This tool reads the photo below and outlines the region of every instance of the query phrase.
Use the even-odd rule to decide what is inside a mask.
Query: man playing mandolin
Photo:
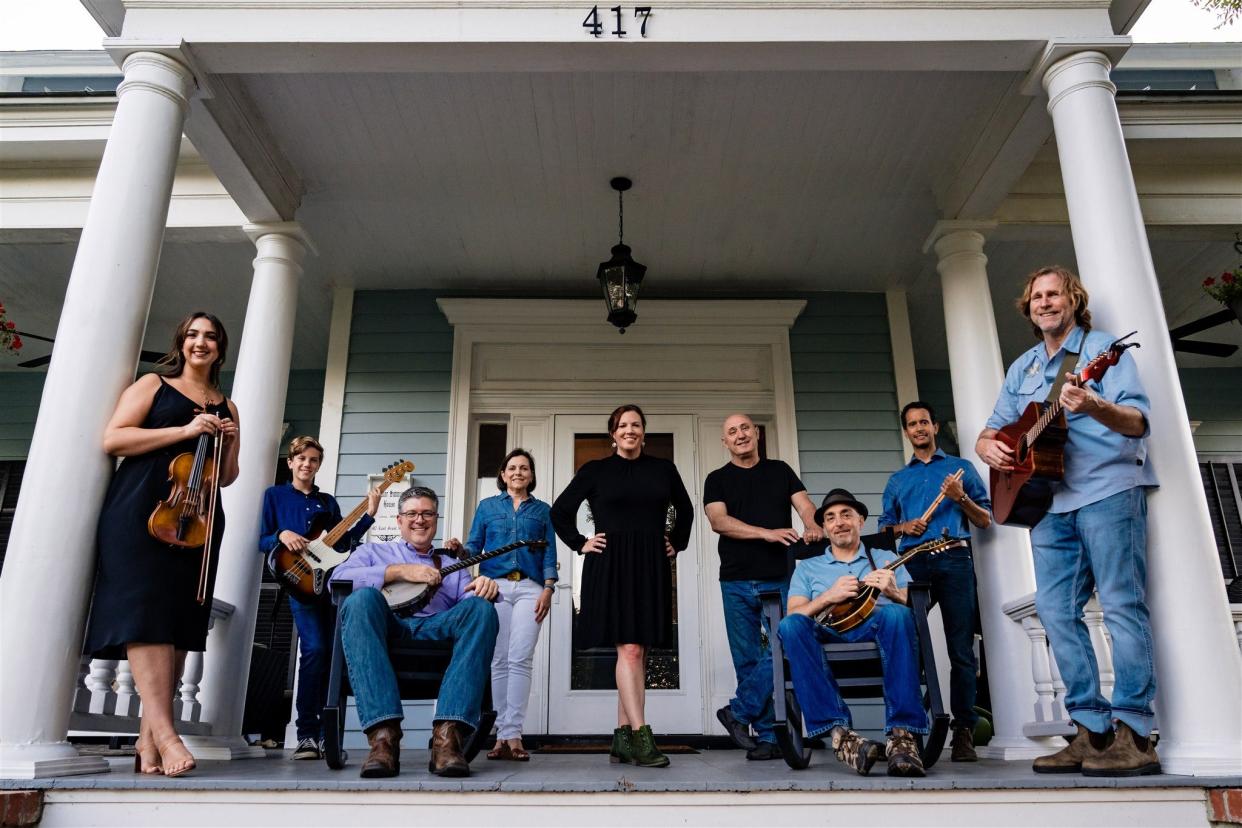
[[[861,530],[869,511],[845,489],[832,489],[815,514],[830,544],[826,554],[799,561],[789,585],[788,614],[780,623],[779,632],[809,737],[828,735],[838,760],[865,776],[885,748],[853,731],[851,715],[830,668],[824,663],[822,642],[875,642],[882,653],[889,776],[922,777],[925,773],[914,733],[927,733],[927,716],[922,704],[914,617],[906,606],[908,577],[904,569],[881,568],[896,558],[892,552],[868,550],[861,542]],[[814,620],[828,609],[855,599],[867,586],[880,591],[873,612],[859,624],[840,634]]]
[[[1053,483],[1050,511],[1031,528],[1037,590],[1035,602],[1066,688],[1065,705],[1077,727],[1077,734],[1065,749],[1034,761],[1036,773],[1080,772],[1093,776],[1135,776],[1161,771],[1150,736],[1155,690],[1152,635],[1146,602],[1146,489],[1158,484],[1146,457],[1149,403],[1131,356],[1123,351],[1113,370],[1083,385],[1066,381],[1054,395],[1056,380],[1108,350],[1115,337],[1092,329],[1087,293],[1077,276],[1063,267],[1046,267],[1031,273],[1017,306],[1041,342],[1011,364],[994,410],[976,443],[976,452],[993,470],[1012,471],[1016,455],[996,437],[999,429],[1016,420],[1027,404],[1057,397],[1068,414],[1063,480]],[[1102,695],[1093,647],[1081,612],[1095,588],[1112,641],[1115,681],[1111,702]]]
[[[440,578],[441,563],[432,543],[438,527],[438,496],[430,489],[419,486],[403,491],[398,504],[399,540],[363,544],[333,572],[332,581],[351,581],[354,592],[340,605],[343,648],[363,730],[367,735],[370,751],[360,771],[362,777],[390,777],[399,774],[402,709],[397,681],[388,653],[388,638],[403,638],[418,641],[454,641],[452,658],[440,686],[433,724],[430,772],[443,776],[469,776],[469,766],[462,752],[466,737],[479,725],[480,709],[498,631],[498,617],[492,602],[499,592],[496,582],[485,576],[472,577],[465,568]],[[437,588],[428,603],[411,617],[397,618],[379,590],[387,584],[403,581]],[[446,551],[456,552],[462,546],[456,538],[445,543]]]

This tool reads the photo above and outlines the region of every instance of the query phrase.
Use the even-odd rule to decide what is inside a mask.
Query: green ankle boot
[[[633,763],[633,740],[634,734],[630,725],[614,729],[613,739],[610,751],[610,763]]]
[[[633,733],[632,750],[632,761],[635,765],[643,767],[666,767],[670,764],[668,757],[659,751],[656,745],[655,738],[649,725],[643,725]]]

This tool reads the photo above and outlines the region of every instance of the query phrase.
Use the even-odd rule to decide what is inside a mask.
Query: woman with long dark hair
[[[584,556],[578,635],[581,646],[616,646],[617,655],[618,718],[609,759],[649,767],[666,767],[670,760],[656,748],[655,737],[645,719],[645,684],[647,648],[665,645],[671,636],[673,619],[671,558],[688,545],[693,518],[692,503],[673,462],[643,454],[646,417],[637,405],[627,404],[614,409],[607,425],[616,449],[613,456],[585,463],[552,506],[551,517],[557,534],[568,546]],[[575,520],[582,501],[590,503],[596,532],[589,540],[579,532]],[[674,509],[674,523],[665,535],[669,505]]]
[[[110,483],[101,512],[97,534],[98,564],[93,601],[84,651],[100,658],[128,660],[142,700],[140,731],[136,746],[135,771],[179,776],[195,768],[194,759],[177,734],[172,714],[173,695],[188,651],[204,651],[220,540],[225,523],[221,511],[215,515],[206,603],[197,602],[202,550],[170,546],[152,537],[146,524],[158,501],[169,494],[169,467],[174,456],[195,450],[200,434],[217,435],[223,442],[220,468],[215,471],[220,486],[229,486],[238,475],[239,426],[237,409],[219,390],[220,369],[226,362],[228,339],[223,324],[213,315],[199,311],[184,318],[176,329],[171,350],[161,362],[163,371],[142,376],[123,392],[104,433],[103,449],[121,461]]]
[[[548,504],[531,496],[536,486],[535,462],[530,452],[516,447],[504,458],[497,475],[499,494],[482,500],[475,514],[466,545],[468,554],[477,554],[523,540],[544,540],[548,544],[543,550],[519,549],[481,563],[479,572],[497,582],[500,591],[496,605],[499,627],[491,668],[492,699],[498,711],[496,743],[486,758],[496,760],[528,761],[529,755],[522,743],[522,731],[530,691],[532,661],[541,623],[548,614],[557,578],[555,538],[550,519]]]

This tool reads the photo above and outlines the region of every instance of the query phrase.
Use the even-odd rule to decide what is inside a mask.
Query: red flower
[[[1203,287],[1212,287],[1215,283],[1215,278],[1211,277],[1207,277],[1203,283]]]
[[[12,347],[15,351],[21,349],[23,344],[20,337],[14,337]]]
[[[15,323],[12,321],[8,321],[6,324],[6,328],[9,330],[15,330]]]
[[[1235,276],[1231,273],[1224,273],[1221,278],[1223,283],[1228,284],[1233,284],[1235,281]]]

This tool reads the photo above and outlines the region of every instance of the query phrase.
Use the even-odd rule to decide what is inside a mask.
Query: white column
[[[1149,497],[1148,594],[1155,645],[1161,742],[1158,750],[1165,772],[1199,775],[1238,773],[1242,768],[1242,666],[1235,643],[1213,535],[1164,311],[1114,98],[1109,59],[1097,52],[1081,52],[1058,61],[1045,72],[1042,83],[1048,94],[1078,267],[1091,296],[1090,308],[1098,328],[1121,335],[1137,329],[1143,349],[1132,352],[1152,404],[1149,456],[1161,484]]]
[[[990,743],[979,751],[981,756],[1007,759],[1038,756],[1060,747],[1047,739],[1029,739],[1021,728],[1029,720],[1037,701],[1030,670],[1030,644],[1026,633],[1003,612],[1002,605],[1033,592],[1035,588],[1029,533],[1024,529],[994,525],[987,530],[972,530],[980,610],[995,734]],[[985,482],[989,469],[974,455],[973,444],[995,404],[1004,375],[983,250],[982,226],[940,221],[929,240],[938,256],[937,268],[941,278],[955,414],[963,457],[972,462]]]
[[[240,476],[221,495],[227,519],[214,595],[236,607],[230,616],[217,622],[209,635],[199,698],[202,704],[202,719],[212,725],[212,737],[185,739],[196,758],[263,758],[263,749],[247,746],[241,732],[252,646],[257,613],[262,562],[257,546],[263,492],[272,482],[279,447],[290,366],[301,263],[310,245],[297,223],[246,225],[245,230],[257,246],[254,273],[232,392],[241,425]]]
[[[0,584],[0,648],[6,667],[0,670],[0,776],[21,778],[106,771],[109,765],[100,757],[79,757],[66,737],[94,571],[96,521],[114,462],[102,450],[103,431],[121,391],[133,378],[148,316],[183,126],[194,84],[190,70],[168,56],[138,51],[125,60],[116,111],[64,300],[31,447]],[[62,503],[71,489],[73,518],[48,526],[48,504]]]
[[[890,289],[885,293],[897,402],[899,407],[919,398],[915,360],[906,291],[898,289]],[[904,435],[904,424],[899,424],[904,460],[908,463],[913,453],[912,447]]]

